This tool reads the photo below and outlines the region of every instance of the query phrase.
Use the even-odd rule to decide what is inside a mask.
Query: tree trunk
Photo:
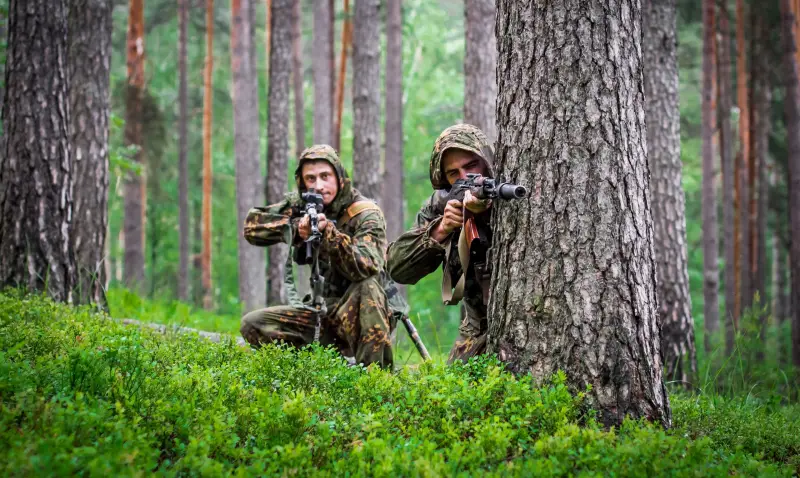
[[[790,251],[791,303],[790,302],[792,325],[792,362],[795,367],[800,367],[800,238],[800,189],[800,67],[796,53],[797,44],[795,35],[798,34],[793,26],[796,17],[800,12],[790,4],[790,0],[781,0],[782,20],[783,57],[786,94],[784,101],[787,136],[788,186],[789,196],[788,210],[791,242]]]
[[[696,370],[696,358],[694,332],[688,283],[688,268],[685,215],[685,202],[682,184],[682,166],[680,154],[680,119],[679,115],[676,19],[676,0],[652,0],[645,3],[643,49],[645,80],[648,156],[650,167],[650,179],[654,232],[654,247],[657,267],[659,310],[661,325],[661,350],[668,378],[688,385]]]
[[[464,122],[478,126],[484,132],[492,144],[497,138],[496,116],[497,88],[496,74],[497,50],[495,32],[495,21],[496,17],[495,0],[466,0],[465,5],[465,32],[466,36],[464,66],[465,85],[464,96]]]
[[[298,159],[301,153],[305,148],[305,118],[304,95],[303,81],[302,34],[302,15],[301,0],[294,0],[292,14],[292,57],[293,64],[292,69],[294,97],[294,117],[295,139],[295,155]]]
[[[332,8],[330,0],[314,0],[314,20],[312,64],[314,85],[314,132],[313,143],[333,144],[333,110],[332,105],[333,71],[330,65],[330,60],[333,56],[333,44],[331,40],[333,35]]]
[[[733,350],[736,330],[738,325],[740,298],[739,294],[740,278],[740,221],[736,212],[739,208],[739,183],[737,179],[738,168],[735,167],[735,161],[731,151],[732,137],[730,119],[731,104],[730,87],[731,80],[730,63],[731,63],[728,13],[724,5],[720,6],[719,17],[718,72],[718,92],[720,153],[723,173],[722,188],[725,271],[725,334],[726,354],[730,355]]]
[[[188,114],[187,37],[189,0],[179,0],[178,10],[179,30],[178,47],[179,51],[178,56],[179,78],[178,92],[179,98],[179,123],[178,127],[179,143],[179,260],[178,285],[178,299],[182,301],[189,301],[189,234],[188,165]]]
[[[576,0],[536,6],[526,0],[500,0],[497,10],[499,92],[497,172],[507,179],[532,186],[529,200],[493,205],[492,289],[488,307],[489,330],[488,353],[497,353],[513,372],[530,374],[543,381],[562,369],[573,388],[582,391],[591,384],[588,399],[605,425],[619,425],[625,416],[642,417],[670,426],[671,416],[661,369],[652,222],[648,178],[641,48],[641,12],[638,2],[622,0],[591,4]]]
[[[404,232],[404,197],[403,112],[402,97],[403,93],[402,72],[403,55],[402,40],[402,0],[387,0],[386,25],[387,46],[386,50],[385,121],[385,145],[384,202],[383,209],[386,216],[387,230],[387,241],[394,241]]]
[[[69,32],[70,100],[70,132],[73,162],[75,172],[73,198],[74,205],[71,241],[75,256],[78,278],[76,293],[80,303],[94,303],[103,309],[107,308],[104,291],[106,276],[104,255],[108,220],[108,131],[110,64],[112,20],[111,12],[112,6],[110,0],[83,0],[71,2],[69,9]]]
[[[343,113],[344,101],[344,95],[346,79],[346,68],[348,55],[352,41],[352,22],[350,17],[349,0],[344,0],[344,18],[342,28],[340,63],[338,78],[336,82],[334,130],[333,134],[334,138],[334,148],[339,151],[341,142],[341,125]]]
[[[77,280],[75,256],[71,245],[74,173],[69,132],[70,120],[68,54],[68,8],[65,0],[11,0],[8,7],[8,43],[6,61],[6,94],[2,115],[4,122],[0,165],[0,286],[22,286],[31,290],[44,291],[55,300],[68,302],[79,299],[72,294]]]
[[[746,47],[744,27],[746,21],[743,0],[736,0],[737,30],[736,34],[737,100],[739,111],[739,151],[736,157],[738,174],[736,179],[739,186],[739,196],[737,216],[740,223],[739,273],[740,289],[739,317],[748,308],[752,305],[751,234],[751,208],[753,192],[751,188],[753,169],[750,147],[750,110],[748,102],[748,85],[746,58]]]
[[[206,51],[204,77],[203,138],[203,171],[202,236],[201,270],[203,293],[203,308],[208,309],[213,308],[213,296],[211,270],[211,230],[212,190],[213,179],[212,166],[211,132],[213,117],[213,37],[214,23],[213,0],[206,0]],[[236,30],[235,26],[232,30],[232,35]]]
[[[381,191],[382,187],[380,139],[380,17],[380,0],[355,0],[354,14],[353,83],[353,182],[356,188],[367,197],[382,203]]]
[[[272,0],[272,40],[270,62],[268,130],[266,203],[271,205],[281,200],[287,191],[287,168],[289,152],[289,123],[290,113],[289,109],[290,77],[292,69],[292,51],[291,22],[293,6],[293,0]],[[284,280],[286,271],[285,267],[288,254],[288,246],[284,244],[269,247],[268,293],[267,302],[271,305],[286,304],[286,293]]]
[[[143,0],[130,0],[127,40],[127,77],[125,143],[139,148],[133,160],[144,165],[142,122],[143,114],[144,76],[144,29]],[[142,292],[144,288],[145,198],[146,172],[139,174],[127,172],[124,186],[124,234],[125,238],[124,269],[124,281],[126,286],[132,290]]]
[[[237,228],[242,229],[248,210],[264,201],[264,190],[260,164],[260,131],[258,105],[258,88],[254,49],[254,28],[250,14],[252,0],[232,0],[231,59],[233,82],[234,138],[236,161],[237,217]],[[249,244],[239,232],[238,244],[239,296],[246,312],[266,306],[266,267],[264,250]],[[289,71],[286,66],[287,76]]]
[[[715,185],[714,136],[716,128],[715,82],[716,44],[716,33],[714,0],[703,0],[703,67],[702,104],[702,135],[703,139],[702,152],[702,199],[703,259],[704,330],[705,334],[704,346],[707,353],[711,350],[711,339],[719,329],[718,275],[717,203]]]

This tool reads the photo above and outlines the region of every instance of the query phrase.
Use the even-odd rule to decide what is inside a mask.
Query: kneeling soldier
[[[319,240],[317,247],[320,274],[324,277],[324,286],[321,291],[324,299],[320,323],[320,341],[323,345],[334,344],[344,355],[352,355],[358,363],[365,365],[375,363],[382,367],[391,368],[393,364],[391,335],[397,321],[389,302],[396,290],[384,272],[386,238],[384,217],[378,206],[351,187],[351,182],[334,149],[327,145],[315,145],[301,153],[295,175],[299,193],[290,193],[279,203],[270,206],[253,208],[248,214],[244,227],[244,236],[249,243],[258,246],[268,246],[282,242],[289,244],[294,250],[295,261],[301,264],[307,263],[305,242],[312,234],[312,225],[309,215],[304,212],[301,194],[311,190],[322,197],[322,209],[316,217]],[[250,312],[242,318],[241,334],[255,348],[263,343],[283,341],[299,347],[311,343],[314,339],[317,316],[309,295],[301,306],[275,306]]]

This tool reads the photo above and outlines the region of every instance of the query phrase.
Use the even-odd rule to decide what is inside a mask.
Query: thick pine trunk
[[[127,39],[127,77],[125,143],[140,147],[139,151],[135,154],[134,161],[145,163],[143,149],[143,100],[145,83],[144,78],[144,31],[143,0],[130,0]],[[127,287],[138,292],[144,292],[144,274],[145,194],[146,176],[129,172],[126,176],[124,187],[124,231],[125,241],[124,264],[124,282]]]
[[[295,156],[299,158],[300,154],[305,148],[305,115],[303,77],[304,72],[303,68],[302,27],[302,0],[294,0],[292,12],[292,73],[294,97],[294,119],[295,141]]]
[[[516,373],[531,373],[535,379],[547,379],[559,370],[565,371],[570,384],[578,391],[592,385],[588,397],[605,425],[620,424],[625,416],[643,417],[669,425],[671,420],[660,355],[652,219],[650,210],[641,50],[641,12],[638,2],[623,0],[590,5],[578,0],[538,6],[524,0],[500,0],[497,7],[499,93],[497,171],[504,177],[531,187],[529,200],[495,204],[492,220],[494,243],[490,259],[493,270],[488,312],[489,326],[488,353],[496,353]]]
[[[256,0],[232,0],[232,23],[230,48],[233,82],[234,138],[236,161],[237,217],[237,227],[242,228],[248,211],[255,205],[262,204],[265,199],[260,163],[260,131],[258,107],[258,89],[255,59],[254,30],[251,17],[247,13],[251,11],[251,2]],[[266,306],[266,274],[265,251],[248,243],[239,232],[238,244],[239,295],[245,312]],[[285,75],[290,74],[287,66]],[[288,111],[285,116],[288,122]]]
[[[661,325],[661,350],[668,378],[688,385],[696,370],[696,358],[694,332],[688,283],[688,268],[685,214],[685,201],[682,183],[682,166],[680,154],[680,120],[679,116],[676,18],[676,0],[651,0],[645,3],[645,18],[643,54],[645,66],[645,80],[648,158],[650,166],[650,184],[654,229],[654,245],[657,267],[659,310]]]
[[[386,216],[387,228],[387,241],[393,241],[399,237],[404,230],[404,178],[403,155],[403,113],[402,96],[403,92],[402,73],[403,54],[402,43],[402,0],[387,0],[386,27],[387,44],[386,55],[385,149],[384,198],[383,209]]]
[[[108,191],[108,129],[110,66],[112,19],[111,13],[112,7],[110,0],[83,0],[71,2],[69,10],[70,113],[71,117],[70,130],[73,164],[75,169],[73,200],[74,204],[71,240],[75,255],[78,276],[77,301],[83,303],[91,302],[106,309],[105,293],[106,275],[104,254],[108,221],[107,203]]]
[[[332,145],[333,139],[333,70],[331,66],[331,58],[333,58],[333,12],[331,0],[314,0],[314,7],[313,12],[314,20],[312,64],[314,87],[314,128],[313,143],[318,144],[323,143]]]
[[[465,5],[465,48],[464,71],[465,79],[464,102],[464,121],[482,129],[492,144],[497,137],[496,115],[497,87],[496,75],[497,53],[495,30],[495,21],[496,17],[495,0],[466,0]]]
[[[74,252],[70,243],[72,229],[74,168],[70,145],[70,110],[68,58],[68,8],[65,0],[11,0],[8,7],[8,43],[6,61],[6,95],[1,116],[4,120],[0,161],[0,286],[20,286],[45,292],[56,301],[72,301],[77,278]]]
[[[713,0],[703,0],[703,68],[702,103],[702,136],[703,140],[702,151],[702,199],[703,261],[704,328],[705,336],[704,344],[706,352],[710,351],[711,339],[719,329],[719,314],[718,291],[719,276],[718,267],[717,204],[715,182],[715,167],[714,136],[716,128],[715,82],[716,76],[715,68],[716,60],[716,35],[715,8]]]
[[[731,62],[729,25],[727,9],[722,5],[719,12],[719,26],[718,59],[718,92],[720,153],[723,174],[722,183],[722,198],[725,271],[725,338],[726,354],[730,355],[733,350],[735,335],[738,324],[740,298],[739,294],[740,278],[740,222],[737,214],[739,197],[739,185],[735,160],[732,154],[732,137],[730,121],[731,101]]]
[[[213,0],[206,0],[206,52],[204,74],[203,136],[203,173],[202,230],[201,272],[203,293],[203,307],[210,310],[213,306],[213,296],[211,270],[211,236],[212,190],[213,180],[211,138],[211,132],[213,117],[213,36],[214,27]]]
[[[800,13],[788,0],[781,0],[783,52],[783,75],[786,93],[784,101],[787,136],[788,185],[789,197],[788,205],[790,234],[791,239],[790,252],[791,301],[790,305],[792,325],[792,364],[800,368],[800,66],[796,52],[797,47],[795,19]]]
[[[292,41],[291,22],[293,6],[293,0],[272,0],[272,29],[270,63],[268,129],[266,200],[267,204],[274,204],[282,199],[287,189],[287,168],[289,152],[289,127],[290,111],[289,107],[290,79],[292,68]],[[285,304],[287,299],[284,279],[288,254],[288,245],[281,244],[269,248],[268,290],[267,301],[270,305]]]
[[[179,198],[179,260],[178,283],[178,299],[186,302],[189,298],[189,210],[188,187],[188,87],[187,64],[187,37],[189,0],[179,0],[178,11],[179,28],[178,49],[179,84],[178,86],[179,106],[178,133],[179,139]]]
[[[353,70],[353,179],[355,187],[367,197],[381,202],[382,179],[381,175],[380,126],[380,4],[380,0],[355,0],[354,15]]]

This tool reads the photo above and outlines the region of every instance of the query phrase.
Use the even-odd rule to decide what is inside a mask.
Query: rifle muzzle
[[[523,198],[527,196],[527,190],[524,186],[508,183],[502,183],[498,188],[498,196],[503,199],[507,200]]]

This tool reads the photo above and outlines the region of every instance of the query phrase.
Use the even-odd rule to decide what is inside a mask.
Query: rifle
[[[489,280],[489,272],[486,262],[486,255],[489,245],[491,233],[484,224],[479,224],[478,217],[465,207],[463,211],[464,222],[458,237],[457,244],[462,270],[462,275],[459,279],[454,289],[451,284],[452,279],[448,273],[443,274],[442,293],[443,302],[447,305],[457,304],[463,297],[466,276],[471,270],[482,288],[484,304],[488,304]],[[479,199],[492,199],[513,200],[527,197],[527,187],[486,177],[479,174],[470,173],[465,179],[458,179],[444,198],[444,202],[455,199],[463,203],[466,191],[470,191],[472,195]],[[447,251],[446,261],[449,260],[449,247]]]
[[[311,265],[311,270],[310,285],[312,296],[312,307],[314,308],[316,321],[315,325],[314,342],[318,343],[320,338],[321,324],[321,315],[328,313],[323,295],[324,283],[324,278],[320,272],[319,265],[319,245],[321,241],[321,234],[318,228],[318,214],[323,208],[323,197],[312,188],[307,191],[302,193],[301,197],[304,203],[304,209],[310,220],[311,234],[305,241],[305,262]]]

